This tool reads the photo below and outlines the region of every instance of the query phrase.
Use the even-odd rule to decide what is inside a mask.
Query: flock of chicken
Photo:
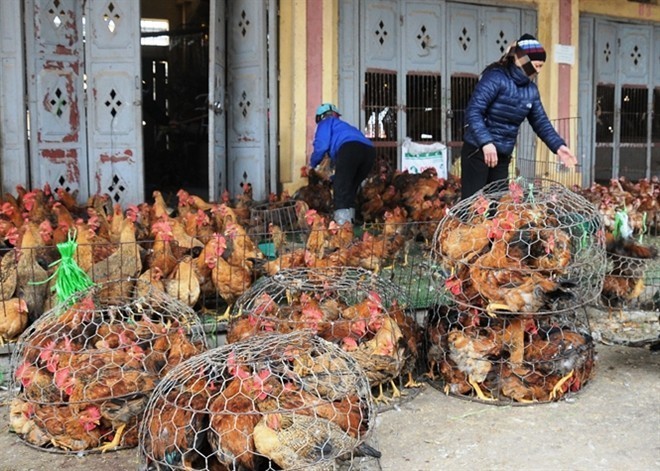
[[[335,345],[303,331],[286,334],[261,334],[249,341],[239,341],[197,356],[173,371],[157,387],[147,408],[141,432],[141,459],[144,469],[234,469],[257,470],[292,469],[331,470],[336,459],[350,459],[356,454],[378,458],[381,454],[366,443],[374,421],[368,382],[353,359]]]
[[[355,452],[377,457],[378,453],[363,442],[373,419],[367,399],[369,389],[388,387],[398,396],[397,379],[407,375],[406,387],[418,386],[413,377],[420,358],[426,359],[429,379],[441,373],[446,392],[487,401],[546,402],[580,389],[591,377],[595,346],[578,308],[611,290],[603,280],[606,250],[642,257],[629,238],[612,243],[595,210],[559,184],[546,190],[513,181],[504,195],[482,195],[457,203],[456,182],[439,179],[432,171],[412,175],[382,170],[363,187],[362,216],[379,228],[356,237],[351,225],[337,226],[302,198],[294,203],[296,221],[305,236],[299,247],[273,222],[264,235],[250,231],[251,190],[248,184],[233,203],[226,194],[215,204],[180,190],[177,207],[173,212],[156,190],[153,203],[122,209],[97,195],[81,206],[65,191],[18,189],[18,196],[3,195],[0,226],[4,247],[0,264],[0,341],[14,339],[33,322],[14,352],[15,378],[20,395],[12,403],[11,428],[35,446],[80,450],[104,450],[137,445],[139,418],[151,400],[140,434],[149,469],[230,469],[239,465],[246,469],[332,469],[332,461]],[[57,304],[52,288],[58,244],[75,236],[77,262],[102,291],[104,299],[134,299],[133,286],[111,280],[133,279],[151,295],[159,293],[194,312],[224,303],[228,349],[203,353],[205,345],[190,339],[191,321],[161,315],[164,300],[151,310],[140,304],[128,313],[116,308],[100,310],[93,298],[83,298],[67,309]],[[451,302],[430,309],[423,329],[387,287],[369,288],[379,271],[396,259],[416,237],[433,242],[432,251],[445,272],[444,288]],[[649,221],[631,216],[652,203],[642,197],[623,200],[635,228],[649,227]],[[258,246],[261,241],[271,241],[276,253],[269,258]],[[638,190],[657,199],[657,181]],[[294,347],[299,333],[316,334]],[[365,371],[367,386],[361,384],[356,371]],[[272,205],[291,200],[272,195]],[[332,284],[347,277],[353,281],[344,286]],[[650,249],[643,257],[654,258],[658,253]],[[428,222],[412,230],[410,222]],[[625,188],[625,180],[612,188]],[[39,316],[62,309],[57,315]]]
[[[198,321],[193,312],[163,293],[155,292],[135,280],[111,282],[112,286],[99,285],[76,295],[69,306],[63,303],[33,324],[24,334],[12,357],[13,381],[12,390],[17,393],[10,404],[10,429],[32,445],[43,448],[56,448],[75,452],[94,449],[102,451],[137,446],[139,421],[148,399],[161,378],[175,366],[205,350],[206,344]],[[110,288],[115,289],[118,284],[135,294],[129,298],[108,297]]]

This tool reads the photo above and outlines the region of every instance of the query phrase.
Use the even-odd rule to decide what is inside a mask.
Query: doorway
[[[208,106],[209,42],[209,1],[192,2],[141,0],[141,44],[143,136],[145,171],[145,196],[149,201],[154,190],[159,190],[170,205],[177,192],[180,188],[204,198],[209,198],[208,163]]]

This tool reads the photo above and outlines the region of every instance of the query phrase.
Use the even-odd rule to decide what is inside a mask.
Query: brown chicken
[[[47,293],[47,286],[46,281],[49,275],[46,269],[41,266],[37,259],[37,249],[42,246],[41,238],[38,233],[38,228],[36,224],[27,221],[21,229],[23,233],[20,242],[20,248],[18,249],[17,280],[16,294],[26,302],[29,315],[29,321],[34,322],[43,312],[43,308]]]
[[[4,345],[6,341],[12,340],[18,337],[26,328],[28,320],[28,311],[27,304],[23,299],[17,298],[12,298],[5,300],[0,300],[0,346]]]
[[[242,267],[248,270],[252,269],[254,260],[264,259],[264,255],[258,248],[241,225],[230,222],[225,226],[225,242],[226,246],[222,257],[231,265],[237,267]]]
[[[211,415],[210,427],[207,433],[207,438],[213,450],[218,461],[229,468],[259,469],[259,463],[264,459],[256,453],[253,437],[254,428],[260,419],[255,401],[259,398],[264,399],[271,389],[268,383],[269,374],[267,370],[251,374],[239,367],[234,370],[234,377],[219,394],[211,399],[208,408]]]
[[[113,439],[99,447],[100,452],[114,449],[119,446],[131,447],[137,445],[138,419],[141,415],[149,396],[156,384],[156,378],[143,371],[113,365],[95,371],[93,375],[87,376],[78,372],[72,392],[69,399],[72,411],[77,412],[100,402],[99,410],[103,427],[114,431]]]
[[[229,306],[226,313],[228,317],[231,304],[250,287],[252,280],[251,273],[244,267],[230,265],[222,256],[226,247],[226,242],[224,237],[220,235],[215,235],[209,242],[206,247],[205,254],[205,260],[206,264],[211,270],[211,279],[217,291]]]
[[[326,242],[329,237],[329,233],[326,224],[325,220],[315,209],[310,209],[305,215],[305,220],[310,228],[310,232],[307,239],[306,246],[307,251],[314,255],[316,258],[321,259],[323,258],[326,246]]]
[[[177,299],[187,306],[194,307],[199,299],[201,294],[201,288],[198,276],[195,270],[195,265],[191,256],[185,256],[174,268],[168,279],[162,280],[165,288],[165,292],[175,299]]]
[[[270,413],[263,416],[254,428],[253,435],[256,451],[267,457],[274,463],[283,469],[303,469],[313,471],[328,471],[336,469],[334,462],[336,458],[353,452],[358,446],[359,442],[333,422],[324,418],[299,414],[295,413]],[[371,453],[379,458],[380,453]]]
[[[630,237],[616,237],[609,231],[606,235],[606,253],[611,262],[612,269],[605,276],[601,293],[601,302],[610,308],[616,308],[623,309],[632,302],[638,299],[645,289],[644,272],[649,260],[657,258],[658,252],[655,247],[639,243]]]
[[[565,393],[564,387],[579,388],[590,375],[593,361],[593,341],[590,335],[572,330],[554,327],[548,330],[540,331],[532,336],[532,340],[525,346],[524,353],[526,364],[532,364],[536,370],[547,375],[559,378],[549,392],[548,399],[554,399],[560,397]]]
[[[87,272],[91,279],[96,283],[101,283],[131,277],[137,277],[141,271],[142,267],[142,263],[140,255],[139,247],[135,238],[135,230],[133,221],[127,218],[123,223],[119,243],[120,245],[118,250],[106,259],[94,264]],[[130,297],[131,284],[127,283],[107,283],[99,295],[108,299],[125,299]]]
[[[377,402],[387,402],[383,389],[383,384],[389,383],[393,390],[392,397],[398,397],[402,394],[393,381],[401,375],[405,359],[406,347],[402,332],[395,320],[386,314],[382,319],[380,327],[372,339],[363,342],[356,346],[349,344],[344,344],[343,348],[350,353],[363,368],[372,388],[379,386],[379,395],[373,399]]]
[[[145,437],[145,447],[153,457],[164,465],[183,467],[185,469],[228,469],[223,467],[213,458],[207,461],[200,453],[204,453],[206,444],[206,431],[209,422],[208,415],[203,412],[209,398],[206,381],[197,381],[190,381],[185,385],[175,385],[164,395],[157,398],[150,410],[151,415],[146,425],[148,432]],[[211,454],[209,449],[207,455]]]
[[[457,369],[465,375],[467,382],[472,388],[480,400],[492,400],[492,398],[485,395],[481,388],[480,383],[484,382],[494,363],[492,359],[501,353],[501,344],[498,340],[493,330],[487,330],[471,328],[467,328],[463,330],[458,329],[450,331],[447,338],[448,350],[448,358],[455,364]],[[451,384],[447,383],[447,391],[464,393],[461,383]],[[451,388],[459,388],[457,391]]]
[[[75,412],[68,406],[46,405],[35,405],[33,420],[36,427],[42,431],[53,445],[62,449],[72,451],[78,451],[94,449],[100,444],[104,433],[100,426],[101,415],[97,406],[90,406]],[[31,436],[27,435],[26,439],[30,440]]]

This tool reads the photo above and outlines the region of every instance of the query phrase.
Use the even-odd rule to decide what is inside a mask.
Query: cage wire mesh
[[[290,232],[303,230],[297,213],[297,209],[301,205],[295,200],[289,199],[287,200],[263,203],[252,206],[250,210],[250,230],[257,233],[267,233],[270,226],[278,226],[281,230]]]
[[[497,405],[517,405],[557,401],[579,391],[591,378],[594,366],[595,348],[590,332],[585,308],[579,308],[574,311],[542,316],[494,317],[472,310],[464,312],[447,304],[430,309],[425,326],[425,346],[428,370],[426,374],[433,386],[453,396]]]
[[[324,339],[337,345],[356,359],[365,372],[371,386],[380,390],[376,400],[387,404],[391,399],[385,396],[384,387],[390,387],[392,397],[401,400],[414,396],[414,388],[401,392],[400,387],[417,388],[416,376],[421,342],[421,329],[405,295],[398,286],[365,269],[350,267],[283,269],[274,276],[259,280],[233,306],[235,318],[229,324],[226,342],[231,343],[250,337],[258,332],[271,331],[283,333],[307,329]]]
[[[218,469],[267,470],[337,470],[339,461],[348,469],[359,469],[352,466],[359,456],[364,455],[375,461],[381,454],[367,443],[372,434],[376,416],[368,382],[360,366],[348,353],[308,331],[297,331],[285,334],[263,333],[241,341],[210,350],[186,361],[171,370],[154,391],[148,403],[140,431],[140,470],[166,469],[171,470]]]
[[[600,214],[593,205],[560,184],[547,180],[518,178],[508,182],[504,181],[494,182],[473,196],[462,201],[452,208],[438,226],[434,238],[432,254],[440,265],[445,276],[445,287],[450,298],[462,309],[472,309],[485,313],[532,314],[543,315],[572,310],[592,302],[601,292],[605,263],[604,236]]]
[[[42,316],[22,334],[11,357],[12,381],[10,391],[13,397],[10,406],[10,428],[26,443],[37,448],[58,452],[97,452],[137,446],[138,426],[148,398],[162,377],[176,365],[206,349],[205,334],[194,312],[188,307],[164,293],[134,279],[127,278],[99,284],[74,295]]]
[[[656,249],[648,245],[649,250],[639,251],[639,257],[625,256],[607,251],[607,270],[600,295],[588,310],[592,329],[597,339],[605,343],[609,343],[642,347],[658,343],[660,336],[660,263]]]

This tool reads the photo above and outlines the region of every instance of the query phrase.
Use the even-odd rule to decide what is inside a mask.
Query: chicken
[[[484,223],[476,224],[472,224],[462,223],[458,217],[454,217],[448,220],[444,223],[438,236],[436,249],[447,262],[451,263],[459,261],[468,261],[482,254],[489,245],[489,241],[488,237],[489,229],[488,225]]]
[[[324,214],[328,214],[332,211],[333,205],[333,201],[331,183],[329,180],[325,180],[316,170],[302,171],[301,177],[308,177],[308,184],[300,188],[294,193],[293,198],[305,203],[308,208]]]
[[[377,402],[386,401],[382,385],[386,383],[390,384],[393,390],[392,397],[399,397],[401,393],[394,383],[394,379],[398,378],[401,374],[404,363],[406,346],[401,330],[394,319],[386,315],[383,319],[380,327],[372,339],[366,341],[354,347],[349,343],[343,346],[356,360],[364,370],[371,387],[379,386],[379,395],[373,399]]]
[[[215,235],[208,243],[209,250],[205,252],[205,260],[206,264],[211,270],[211,279],[218,292],[225,302],[230,305],[242,294],[249,288],[252,282],[252,278],[250,273],[245,267],[239,266],[232,266],[223,259],[222,256],[226,247],[226,242],[224,237],[220,235]],[[229,306],[227,312],[227,317],[229,312]]]
[[[48,274],[47,270],[41,266],[37,260],[37,250],[41,245],[41,241],[36,224],[28,222],[22,228],[23,233],[18,251],[17,276],[17,281],[16,294],[26,302],[28,311],[29,321],[33,322],[42,315],[47,292],[47,283]]]
[[[532,336],[532,340],[525,347],[524,351],[525,361],[541,372],[559,378],[549,393],[549,399],[554,399],[562,396],[564,392],[562,388],[567,382],[569,387],[579,388],[589,376],[593,360],[593,341],[590,335],[563,328],[553,327]]]
[[[469,270],[472,284],[483,298],[486,310],[491,313],[498,309],[518,313],[534,313],[544,309],[549,310],[554,304],[564,299],[571,299],[573,295],[570,290],[575,284],[569,279],[556,279],[545,275],[541,272],[526,269],[521,256],[514,251],[513,246],[503,239],[498,239],[493,245],[491,250],[474,261]]]
[[[114,436],[111,441],[100,446],[99,451],[106,451],[114,449],[120,445],[129,447],[137,445],[137,433],[138,419],[141,415],[151,392],[155,388],[156,382],[155,377],[141,370],[127,368],[114,365],[94,371],[90,376],[77,372],[74,386],[69,400],[73,411],[77,412],[88,405],[100,403],[99,410],[103,425],[109,429],[114,430]]]
[[[501,350],[501,343],[495,338],[494,331],[488,331],[472,328],[467,328],[463,330],[456,329],[449,332],[447,340],[448,346],[448,357],[456,366],[458,370],[466,376],[467,382],[471,385],[480,400],[492,400],[492,398],[485,395],[479,384],[483,382],[493,366],[492,357],[497,357]],[[448,391],[452,389],[452,384],[447,384]]]
[[[18,258],[16,249],[11,249],[3,253],[0,262],[0,300],[10,299],[15,294],[17,283],[17,264]]]
[[[237,267],[242,267],[248,270],[252,268],[254,260],[258,260],[264,258],[263,254],[249,236],[241,225],[230,222],[225,226],[225,239],[227,247],[223,253],[223,257],[231,265]]]
[[[162,273],[158,267],[146,269],[138,278],[136,283],[135,292],[135,298],[150,296],[151,289],[152,290],[165,292],[165,286],[162,278]]]
[[[327,229],[325,220],[315,209],[310,209],[305,215],[305,219],[308,225],[311,229],[306,242],[306,249],[317,258],[319,259],[323,258],[326,245],[326,241],[329,237],[329,233]]]
[[[180,301],[187,306],[194,307],[199,299],[201,294],[201,289],[199,280],[196,273],[192,257],[186,255],[176,266],[169,277],[163,281],[167,294]]]
[[[616,216],[615,233],[606,233],[606,252],[611,264],[611,268],[604,278],[601,294],[601,302],[610,308],[618,308],[622,309],[639,298],[645,289],[644,272],[648,261],[658,258],[658,251],[655,247],[637,242],[630,236],[632,232],[627,222],[627,218],[619,212]],[[619,226],[628,225],[623,228]]]
[[[75,412],[68,406],[48,405],[35,405],[34,418],[34,425],[45,434],[53,445],[65,450],[74,451],[80,451],[94,449],[100,444],[103,434],[100,425],[101,414],[97,406],[90,406]],[[31,436],[24,437],[29,440]]]
[[[403,387],[420,387],[421,385],[414,380],[413,375],[416,371],[417,365],[417,361],[420,355],[419,349],[422,339],[422,334],[419,326],[413,315],[407,315],[397,300],[394,300],[388,312],[395,321],[401,330],[403,338],[406,347],[404,355],[404,363],[401,373],[407,375],[407,381]]]
[[[267,381],[269,376],[268,370],[251,374],[239,367],[234,370],[234,377],[217,396],[211,398],[208,408],[211,415],[210,427],[207,433],[207,437],[218,461],[231,469],[259,469],[259,463],[264,460],[256,452],[253,436],[254,427],[260,419],[255,401],[258,397],[264,398],[268,393]]]
[[[23,299],[17,298],[13,298],[6,300],[0,300],[0,346],[4,345],[6,341],[12,340],[19,336],[24,331],[27,326],[28,320],[28,311],[27,304]]]
[[[125,219],[122,225],[122,227],[118,250],[106,259],[94,264],[87,272],[91,279],[96,283],[100,283],[133,277],[137,277],[142,268],[142,264],[139,249],[135,236],[134,222],[129,219]],[[130,297],[130,290],[132,287],[130,283],[107,283],[99,296],[109,299],[117,299]]]
[[[256,451],[265,456],[283,469],[302,469],[318,471],[330,471],[335,469],[334,460],[342,456],[353,452],[359,442],[333,422],[323,418],[298,414],[294,413],[270,413],[263,416],[255,426],[253,435]]]
[[[147,431],[144,446],[152,457],[165,465],[187,469],[215,469],[211,466],[218,462],[213,457],[211,461],[204,461],[200,455],[206,442],[206,431],[209,421],[208,415],[204,413],[209,396],[205,381],[190,381],[188,385],[173,385],[166,393],[156,399],[150,411],[151,415],[146,424]]]

